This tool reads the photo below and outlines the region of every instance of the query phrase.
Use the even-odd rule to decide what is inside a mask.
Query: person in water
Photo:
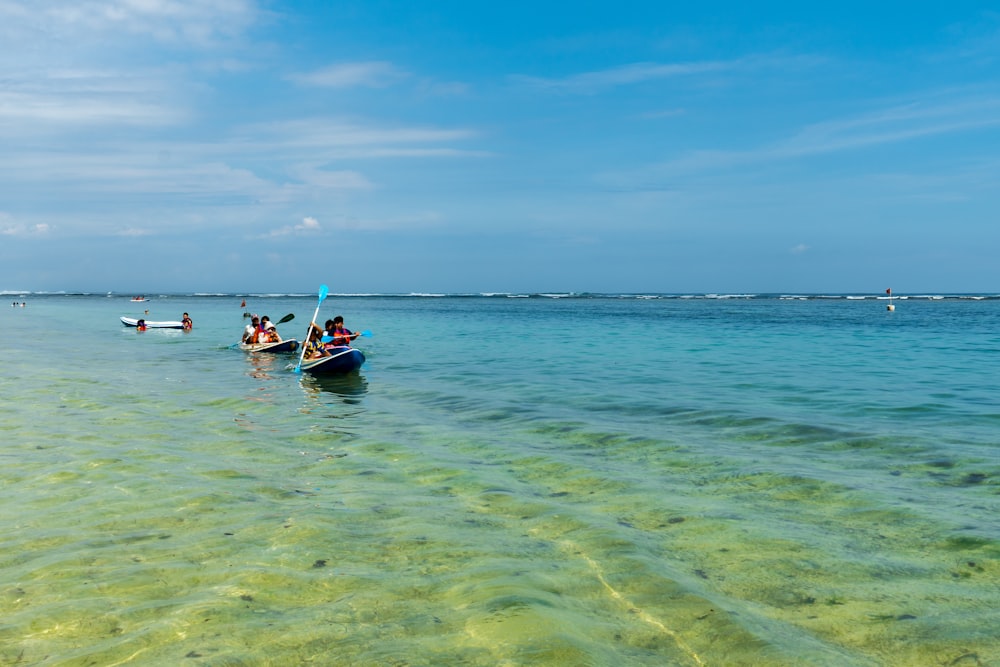
[[[190,318],[188,312],[184,312],[182,319],[182,326],[184,330],[189,330],[193,328],[193,322]]]
[[[334,339],[327,345],[336,346],[349,346],[350,342],[358,337],[360,333],[355,333],[344,327],[344,321],[343,317],[338,315],[333,320],[329,320],[325,323],[326,329],[326,335]]]
[[[139,319],[137,322],[136,328],[138,332],[141,332],[146,331],[147,327],[146,323],[144,319]]]

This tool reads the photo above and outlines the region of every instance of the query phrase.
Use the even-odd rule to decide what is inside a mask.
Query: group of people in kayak
[[[246,326],[243,333],[242,342],[246,344],[255,344],[280,342],[283,340],[278,333],[275,326],[270,320],[268,316],[259,317],[256,315],[251,316],[251,323]]]
[[[317,358],[330,355],[331,348],[349,346],[351,342],[361,334],[353,332],[345,327],[343,317],[338,315],[332,319],[326,321],[322,328],[314,322],[310,325],[305,354],[307,358]],[[260,317],[253,315],[250,323],[244,329],[242,340],[243,344],[280,343],[282,339],[267,315]]]
[[[331,320],[327,320],[321,329],[315,322],[311,323],[305,351],[305,358],[318,358],[332,355],[331,349],[338,347],[348,347],[351,341],[357,338],[361,334],[353,332],[345,327],[343,317],[338,315]]]

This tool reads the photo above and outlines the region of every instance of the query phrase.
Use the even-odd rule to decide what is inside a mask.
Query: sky
[[[838,2],[508,2],[348,0],[0,0],[0,290],[149,293],[162,292],[310,293],[326,283],[332,293],[621,292],[704,293],[909,293],[1000,292],[1000,10],[985,3]]]

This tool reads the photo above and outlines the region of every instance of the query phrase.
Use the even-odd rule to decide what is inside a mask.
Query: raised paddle
[[[318,294],[318,303],[313,318],[311,318],[309,328],[307,329],[307,333],[302,345],[302,351],[298,362],[294,370],[295,373],[301,373],[301,366],[308,342],[312,327],[312,323],[316,320],[320,308],[322,303],[328,295],[328,285],[322,284],[319,289]]]

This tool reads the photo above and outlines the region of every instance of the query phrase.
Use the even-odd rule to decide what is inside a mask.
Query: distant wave
[[[362,293],[330,293],[328,297],[345,298],[366,298],[501,299],[576,299],[663,300],[777,300],[800,301],[821,300],[870,301],[887,301],[890,297],[882,293],[865,294],[857,293],[683,293],[653,293],[533,292],[494,292],[460,293],[425,292],[393,293],[366,292]],[[178,292],[157,294],[157,298],[218,298],[251,299],[317,298],[314,292],[248,293],[206,292]],[[973,301],[1000,300],[1000,293],[943,293],[897,294],[893,293],[892,300],[955,301],[968,300]],[[117,292],[98,293],[90,292],[13,290],[0,290],[0,295],[28,297],[90,296],[133,297],[133,293]]]

